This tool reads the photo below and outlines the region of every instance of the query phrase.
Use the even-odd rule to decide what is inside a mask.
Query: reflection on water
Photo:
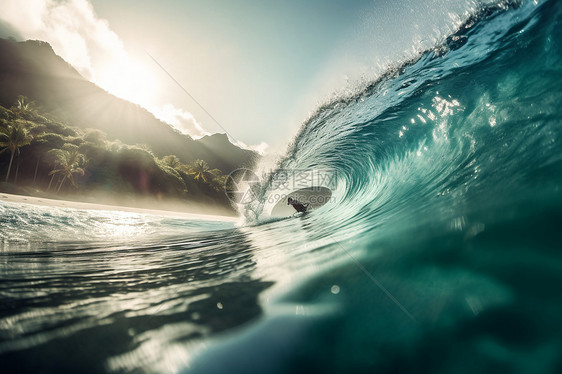
[[[59,245],[28,253],[20,252],[0,255],[3,271],[0,286],[0,355],[12,370],[62,372],[78,367],[85,367],[94,372],[142,367],[162,359],[161,353],[169,350],[169,346],[194,340],[243,324],[259,316],[261,312],[257,295],[272,283],[253,277],[255,265],[251,246],[246,234],[236,228],[207,234],[194,235],[187,239],[168,240],[165,244],[147,247],[98,247],[88,244],[89,248],[76,249],[79,244]],[[65,353],[65,359],[49,360],[53,349]]]

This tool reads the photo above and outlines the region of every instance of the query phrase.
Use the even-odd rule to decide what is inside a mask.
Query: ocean
[[[502,1],[476,11],[453,35],[409,61],[396,64],[378,78],[321,106],[307,119],[282,158],[267,172],[255,170],[259,183],[250,183],[251,195],[240,205],[241,221],[197,220],[136,213],[49,207],[0,202],[0,372],[5,373],[267,373],[562,373],[562,52],[562,2],[554,0],[539,1]],[[314,197],[314,191],[329,191],[329,201],[313,204],[310,213],[296,217],[277,209],[304,179],[313,184],[306,198]]]

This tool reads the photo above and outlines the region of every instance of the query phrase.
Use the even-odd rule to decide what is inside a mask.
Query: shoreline
[[[153,215],[196,220],[231,222],[238,222],[239,217],[222,215],[216,215],[196,213],[154,209],[115,205],[72,201],[22,195],[12,194],[0,192],[0,201],[18,204],[27,204],[51,207],[66,208],[81,210],[98,210],[122,212]]]

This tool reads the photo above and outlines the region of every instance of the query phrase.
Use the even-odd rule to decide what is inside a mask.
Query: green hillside
[[[159,201],[173,199],[231,208],[223,190],[225,175],[236,168],[252,166],[257,158],[257,153],[234,146],[225,134],[215,134],[196,140],[180,133],[139,106],[113,96],[85,79],[65,61],[55,54],[48,43],[37,41],[18,42],[0,39],[0,182],[0,190],[7,192],[36,194],[55,197],[62,196],[83,199],[89,196],[124,197],[133,203],[143,198]]]
[[[79,73],[61,58],[55,54],[48,43],[36,41],[17,42],[0,38],[0,104],[6,108],[13,106],[18,95],[23,95],[40,105],[41,112],[49,118],[83,129],[89,128],[102,130],[111,139],[118,140],[128,145],[146,144],[157,157],[174,154],[185,164],[202,158],[212,167],[228,172],[242,166],[248,167],[253,165],[258,155],[254,152],[239,148],[230,143],[225,135],[212,135],[213,141],[199,141],[181,133],[156,118],[144,108],[116,97],[83,78]]]

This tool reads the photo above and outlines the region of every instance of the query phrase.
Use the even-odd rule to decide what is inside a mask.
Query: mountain
[[[228,148],[233,145],[229,140],[227,134],[217,133],[212,135],[204,136],[198,140],[200,144],[208,149],[213,150],[214,154],[218,157],[222,159],[229,159],[231,152]]]
[[[149,112],[140,106],[114,96],[84,78],[69,64],[56,54],[48,43],[40,41],[16,42],[12,40],[0,39],[0,105],[9,107],[14,104],[18,95],[23,95],[40,104],[40,111],[50,117],[76,127],[98,129],[104,131],[111,138],[118,139],[126,144],[147,144],[158,157],[173,154],[177,156],[185,163],[198,159],[203,159],[213,168],[218,168],[226,174],[239,167],[252,167],[259,154],[249,150],[242,149],[232,144],[224,134],[216,134],[196,140],[175,130],[169,125],[157,119]]]

